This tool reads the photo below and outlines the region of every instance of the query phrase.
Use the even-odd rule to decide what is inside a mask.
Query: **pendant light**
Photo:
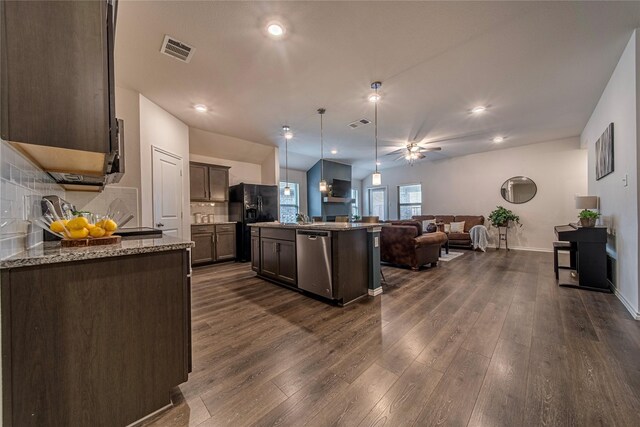
[[[381,178],[381,174],[378,170],[378,108],[378,104],[380,97],[377,90],[381,87],[382,83],[378,81],[371,84],[371,88],[376,92],[370,96],[369,100],[374,103],[374,117],[375,139],[375,171],[372,177],[372,185],[377,186],[382,185]]]
[[[289,126],[285,125],[282,128],[285,141],[285,176],[286,184],[283,192],[285,196],[291,196],[291,189],[289,185],[288,176],[288,140],[292,138],[294,134],[292,134]]]
[[[319,184],[319,191],[324,193],[328,191],[327,184],[324,178],[323,171],[324,160],[323,157],[323,116],[326,111],[324,108],[319,108],[317,111],[320,116],[320,132],[321,152],[321,156],[320,160],[321,164],[321,178]]]

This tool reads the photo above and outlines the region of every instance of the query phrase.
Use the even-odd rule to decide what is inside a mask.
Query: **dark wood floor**
[[[150,422],[160,426],[304,426],[346,425],[353,426],[429,426],[433,425],[474,426],[596,426],[637,426],[640,421],[640,323],[632,319],[614,295],[558,288],[553,278],[551,253],[491,251],[487,253],[466,252],[464,256],[420,272],[384,267],[385,293],[344,308],[333,307],[255,278],[248,264],[227,264],[195,270],[193,285],[193,335],[194,371],[173,397],[175,406]]]

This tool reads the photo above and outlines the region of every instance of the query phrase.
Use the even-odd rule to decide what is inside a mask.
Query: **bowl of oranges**
[[[120,237],[112,235],[118,228],[118,223],[111,217],[107,215],[100,216],[90,212],[76,211],[70,212],[62,216],[58,215],[54,209],[49,209],[46,214],[42,216],[38,222],[41,226],[61,239],[63,246],[86,246],[111,244],[120,242]]]

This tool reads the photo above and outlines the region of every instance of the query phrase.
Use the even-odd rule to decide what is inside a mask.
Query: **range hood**
[[[73,191],[87,191],[98,192],[102,191],[105,185],[119,182],[124,174],[124,135],[123,120],[118,120],[117,145],[110,153],[94,152],[16,142],[11,142],[13,146],[20,151],[50,175],[52,179],[66,190]]]

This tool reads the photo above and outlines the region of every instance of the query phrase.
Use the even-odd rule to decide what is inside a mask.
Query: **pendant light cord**
[[[379,98],[378,98],[375,103],[374,109],[375,131],[375,170],[377,174],[378,172],[378,104]],[[378,94],[378,89],[376,85],[375,93],[376,91],[376,97]]]
[[[321,135],[320,133],[321,139],[321,182],[324,178],[323,169],[324,164],[323,157],[324,150],[323,152],[323,116],[326,110],[323,108],[321,108],[317,110],[320,115],[321,127]]]
[[[288,178],[288,140],[285,135],[285,164],[286,178],[285,176],[286,182],[286,187],[290,186],[289,185]]]

